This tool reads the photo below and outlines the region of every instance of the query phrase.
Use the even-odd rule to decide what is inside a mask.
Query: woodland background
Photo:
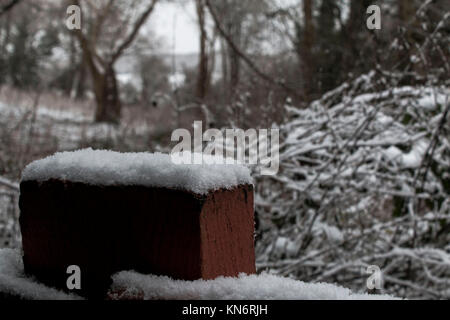
[[[173,129],[183,127],[192,129],[193,120],[201,120],[210,128],[279,128],[281,132],[281,167],[278,175],[271,177],[255,176],[257,217],[256,244],[258,269],[310,282],[332,282],[362,292],[366,291],[367,265],[378,265],[385,276],[382,292],[409,298],[450,299],[450,171],[449,68],[450,4],[447,0],[324,1],[298,0],[197,0],[90,1],[0,0],[0,247],[20,247],[20,234],[17,222],[18,181],[24,166],[33,160],[61,151],[89,147],[122,151],[171,151],[170,135]],[[194,5],[198,27],[198,52],[183,55],[160,50],[164,45],[147,24],[160,5],[168,2],[181,6]],[[69,4],[78,4],[82,11],[82,30],[69,30],[65,27],[66,9]],[[366,8],[373,4],[381,6],[382,30],[368,30]]]

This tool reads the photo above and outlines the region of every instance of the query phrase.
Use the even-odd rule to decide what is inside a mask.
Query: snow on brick
[[[32,278],[25,275],[21,256],[19,250],[5,249],[0,249],[0,298],[15,298],[31,300],[68,300],[81,299],[78,296],[67,294],[39,283]]]
[[[113,276],[113,283],[110,294],[111,298],[118,299],[173,300],[392,300],[397,298],[387,295],[355,294],[349,289],[331,284],[323,283],[311,284],[266,273],[255,275],[248,275],[242,274],[238,277],[220,277],[213,280],[202,280],[190,281],[174,280],[168,277],[141,274],[131,271],[125,271]]]
[[[206,194],[210,191],[221,189],[230,189],[236,186],[246,184],[253,184],[249,169],[242,165],[216,164],[174,164],[170,155],[159,153],[124,153],[102,150],[94,150],[90,148],[78,151],[57,153],[44,159],[32,162],[23,170],[22,181],[44,181],[52,179],[56,179],[95,185],[135,185],[151,187],[161,187],[186,190],[199,194]]]

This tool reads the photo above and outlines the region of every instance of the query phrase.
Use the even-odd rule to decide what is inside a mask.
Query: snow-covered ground
[[[127,298],[132,299],[138,297],[143,299],[198,300],[390,300],[395,298],[388,295],[355,294],[349,289],[326,283],[309,283],[265,273],[254,275],[247,275],[243,274],[236,278],[228,277],[222,277],[212,280],[202,280],[190,281],[174,280],[167,277],[144,275],[134,272],[120,272],[113,277],[114,282],[112,288],[112,292],[121,292],[116,298]]]
[[[91,117],[85,115],[79,112],[73,111],[58,110],[44,107],[39,107],[36,111],[36,116],[39,118],[48,118],[55,121],[61,121],[76,122],[80,123],[92,121]],[[0,115],[10,115],[23,116],[25,113],[30,111],[30,108],[26,108],[22,106],[12,106],[8,104],[4,103],[0,101]]]
[[[138,120],[129,119],[116,126],[103,123],[97,123],[93,122],[93,116],[89,116],[80,112],[75,109],[71,110],[61,110],[44,106],[38,106],[35,111],[31,108],[20,105],[12,105],[0,101],[0,124],[2,127],[2,131],[9,133],[21,130],[30,134],[35,141],[53,145],[55,150],[72,150],[80,147],[80,145],[88,145],[94,143],[109,145],[117,143],[137,145],[141,150],[145,145],[146,139],[149,135],[154,133],[154,128],[150,124],[146,122],[146,118],[141,116]],[[26,141],[19,141],[18,143],[26,143]]]
[[[74,295],[70,295],[54,289],[45,286],[39,283],[32,278],[24,275],[22,259],[19,251],[11,249],[0,249],[0,297],[3,295],[7,297],[10,296],[22,299],[35,300],[68,300],[81,299]]]
[[[167,277],[141,274],[131,271],[125,271],[114,275],[109,295],[110,299],[176,300],[390,300],[395,298],[388,295],[378,295],[356,294],[348,289],[331,284],[322,283],[310,284],[290,279],[264,273],[259,275],[242,275],[236,278],[227,278],[221,277],[214,280],[204,280],[188,281],[174,280]],[[0,294],[15,296],[24,299],[72,300],[81,298],[80,297],[62,292],[42,285],[32,278],[24,275],[20,251],[10,249],[0,249]]]

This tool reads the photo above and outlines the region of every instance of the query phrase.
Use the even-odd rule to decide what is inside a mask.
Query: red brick
[[[81,269],[82,290],[80,294],[93,298],[103,297],[110,283],[110,275],[123,270],[135,270],[141,273],[163,275],[182,280],[212,279],[218,276],[236,276],[240,273],[255,273],[253,205],[253,186],[242,185],[230,190],[218,190],[203,196],[180,190],[134,186],[96,186],[57,180],[50,180],[45,182],[25,181],[21,183],[20,207],[21,211],[20,222],[22,233],[25,271],[46,284],[66,290],[66,270],[69,265],[78,265]]]

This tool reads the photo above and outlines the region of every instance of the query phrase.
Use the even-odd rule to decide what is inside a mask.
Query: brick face
[[[137,186],[109,186],[105,187],[53,180],[44,182],[26,181],[21,183],[21,194],[19,203],[21,211],[20,222],[22,232],[25,270],[47,284],[65,290],[67,276],[66,269],[69,265],[78,265],[81,269],[82,290],[78,293],[88,297],[102,298],[110,284],[110,276],[118,271],[131,270],[150,274],[165,275],[184,280],[211,279],[220,276],[237,276],[240,272],[255,273],[255,263],[253,233],[253,187],[247,184],[230,190],[220,190],[201,196],[185,191]]]
[[[243,187],[234,191],[224,191],[210,194],[203,208],[200,219],[201,233],[201,254],[202,278],[207,279],[213,279],[219,276],[235,276],[242,272],[249,274],[255,273],[254,234],[253,199],[253,190],[247,187]]]

